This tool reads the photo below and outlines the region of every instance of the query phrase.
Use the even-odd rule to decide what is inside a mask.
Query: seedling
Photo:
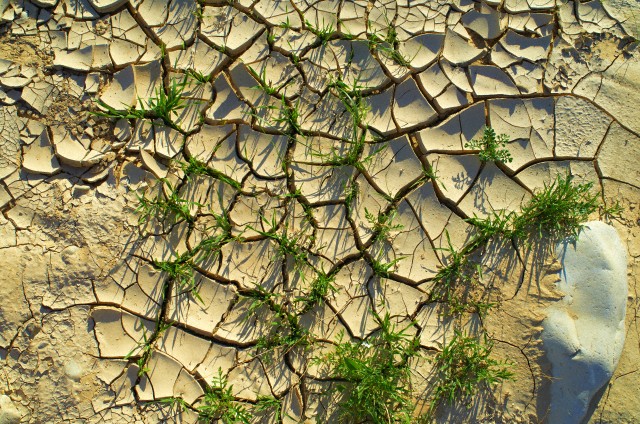
[[[495,211],[486,218],[479,218],[475,216],[466,221],[474,225],[477,234],[473,240],[471,248],[477,247],[498,236],[505,238],[515,237],[520,240],[526,240],[532,235],[540,237],[544,232],[553,237],[564,237],[568,236],[577,238],[582,227],[592,214],[599,210],[603,216],[621,212],[618,204],[609,207],[603,206],[600,202],[598,193],[593,191],[593,182],[575,184],[571,175],[557,175],[555,180],[549,184],[545,183],[542,189],[535,191],[531,199],[522,205],[520,213],[501,210]]]
[[[389,262],[384,262],[380,260],[380,256],[377,258],[371,257],[373,256],[368,255],[369,260],[369,264],[374,274],[382,278],[388,278],[391,270],[394,268],[399,261],[406,257],[399,257]]]
[[[258,81],[259,85],[251,88],[263,90],[262,91],[269,95],[275,95],[279,88],[273,87],[271,81],[266,81],[266,66],[263,67],[261,72],[256,71],[252,66],[248,66],[248,69],[251,75]]]
[[[410,335],[411,324],[399,330],[392,322],[388,312],[383,318],[373,311],[374,316],[381,329],[365,341],[357,342],[343,341],[344,332],[339,335],[339,341],[334,351],[325,357],[316,359],[317,362],[327,363],[331,367],[332,377],[344,382],[337,385],[337,390],[344,394],[344,400],[338,405],[342,419],[346,422],[372,422],[376,424],[412,423],[412,393],[411,389],[409,359],[417,355],[419,346],[417,338]]]
[[[400,224],[393,224],[392,222],[397,214],[397,210],[393,209],[386,214],[382,213],[375,215],[365,208],[365,218],[370,223],[373,228],[374,240],[389,240],[391,232],[401,230],[404,226]]]
[[[399,43],[397,31],[392,23],[385,17],[387,20],[387,29],[386,33],[383,37],[378,33],[371,30],[371,23],[369,20],[368,25],[367,37],[371,51],[377,51],[381,52],[400,66],[409,67],[411,66],[411,60],[403,55],[399,50]]]
[[[600,205],[599,196],[593,189],[593,182],[574,184],[572,175],[568,174],[564,176],[560,175],[549,185],[545,184],[542,189],[534,193],[533,197],[521,208],[521,212],[513,218],[513,232],[516,237],[522,238],[527,234],[536,234],[542,237],[543,231],[554,237],[570,236],[577,237],[584,223],[588,220],[590,215],[597,211]]]
[[[251,226],[248,227],[259,234],[276,242],[280,258],[285,258],[288,256],[292,258],[297,266],[301,266],[303,264],[308,262],[308,256],[307,251],[300,246],[302,238],[302,235],[293,235],[289,233],[287,227],[283,226],[282,231],[278,232],[278,225],[275,213],[272,217],[271,221],[269,221],[263,216],[261,217],[264,223],[270,226],[269,230],[265,231],[254,228]]]
[[[171,280],[175,283],[180,290],[187,290],[197,299],[202,302],[196,287],[193,266],[189,253],[176,258],[176,260],[170,261],[153,261],[153,266],[157,269],[166,273]]]
[[[481,268],[480,264],[475,263],[468,259],[468,255],[469,251],[465,248],[457,250],[453,247],[448,232],[444,232],[447,239],[448,247],[444,249],[448,254],[448,264],[439,269],[436,275],[433,279],[433,286],[429,294],[429,302],[441,302],[446,306],[445,315],[452,316],[465,312],[476,312],[483,315],[493,305],[474,299],[473,292],[482,276]]]
[[[155,199],[149,199],[143,195],[138,195],[139,204],[135,211],[139,215],[139,225],[147,223],[152,218],[162,217],[162,220],[173,216],[173,223],[184,220],[191,224],[194,224],[194,217],[191,215],[190,208],[194,206],[203,207],[200,203],[181,198],[178,190],[172,186],[168,180],[164,179],[160,179],[163,184],[167,186],[169,190],[169,195],[165,194],[164,190],[160,190]]]
[[[450,404],[461,398],[466,400],[477,393],[481,389],[503,381],[513,379],[513,373],[508,369],[509,363],[496,361],[490,357],[493,346],[493,342],[484,335],[484,344],[475,338],[463,334],[456,329],[452,338],[435,357],[433,361],[437,373],[430,411],[434,412],[439,403],[443,400]]]
[[[335,292],[338,290],[335,286],[335,275],[328,275],[323,271],[319,271],[316,277],[312,283],[309,292],[306,296],[301,297],[295,300],[304,303],[305,307],[304,310],[305,312],[317,304],[321,303],[331,292]]]
[[[323,46],[327,44],[331,37],[334,32],[334,28],[332,23],[327,24],[326,25],[323,18],[323,27],[316,27],[307,20],[305,20],[305,25],[306,29],[313,33],[318,39]]]
[[[256,409],[258,412],[269,411],[273,411],[273,418],[274,422],[280,422],[282,415],[282,410],[283,406],[282,404],[282,400],[273,397],[261,396],[257,400],[256,405]]]
[[[209,422],[220,422],[226,424],[235,424],[240,423],[249,424],[252,417],[244,405],[236,400],[232,393],[232,386],[229,386],[226,376],[223,375],[222,369],[218,369],[218,377],[213,377],[211,385],[206,388],[204,397],[201,404],[197,409],[200,421]]]
[[[509,138],[507,134],[496,135],[495,130],[493,128],[486,126],[483,131],[483,135],[481,139],[475,139],[469,142],[465,143],[465,148],[471,149],[480,151],[478,154],[481,161],[484,162],[492,161],[498,163],[512,162],[513,159],[510,153],[505,147],[509,141]]]
[[[286,132],[290,137],[294,137],[296,135],[302,135],[303,131],[299,121],[301,116],[300,111],[300,106],[299,101],[297,101],[291,105],[289,105],[285,98],[282,94],[281,101],[281,105],[279,117],[275,119],[275,123],[284,123],[288,126]]]
[[[190,157],[187,162],[180,162],[179,165],[183,171],[184,171],[188,178],[199,175],[205,175],[219,180],[230,185],[238,190],[242,188],[242,184],[232,179],[232,178],[217,170],[208,166],[194,157]]]
[[[210,82],[212,79],[212,74],[205,74],[200,71],[198,71],[194,69],[189,69],[186,71],[186,75],[187,75],[198,82],[198,83],[203,84]]]
[[[154,96],[145,101],[138,98],[139,109],[129,107],[122,109],[116,109],[99,100],[97,102],[103,111],[93,112],[95,115],[118,119],[122,118],[129,119],[148,119],[153,120],[160,119],[168,126],[181,132],[180,128],[175,122],[173,116],[177,116],[179,110],[184,109],[187,105],[182,95],[188,83],[187,74],[185,74],[181,81],[173,79],[166,90],[161,86],[156,87]]]

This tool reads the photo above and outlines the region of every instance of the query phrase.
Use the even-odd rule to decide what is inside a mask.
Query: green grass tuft
[[[512,162],[513,159],[510,153],[505,147],[509,141],[509,137],[504,134],[496,135],[495,130],[488,126],[484,128],[482,139],[475,139],[469,142],[465,143],[465,148],[479,151],[478,155],[482,162],[486,162],[491,161],[501,163]]]
[[[388,313],[382,318],[374,312],[374,315],[381,329],[365,341],[355,342],[343,342],[341,338],[334,351],[323,358],[317,358],[318,362],[328,363],[331,368],[332,377],[342,382],[336,389],[344,395],[342,402],[338,405],[342,419],[348,422],[371,422],[375,424],[412,423],[413,408],[410,375],[409,359],[417,355],[419,346],[418,341],[409,331],[412,324],[400,330],[393,324]]]
[[[433,360],[436,372],[436,378],[431,405],[432,413],[441,401],[451,404],[460,399],[467,400],[481,389],[506,380],[513,379],[513,374],[508,368],[510,364],[506,362],[500,362],[490,357],[493,346],[493,342],[487,338],[486,333],[482,344],[477,338],[467,336],[456,330],[452,339],[442,347],[442,351],[437,354]]]

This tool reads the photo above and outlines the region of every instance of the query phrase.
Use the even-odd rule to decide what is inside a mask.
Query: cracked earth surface
[[[516,210],[533,192],[566,171],[601,190],[606,203],[619,200],[625,211],[613,222],[628,250],[629,290],[625,347],[615,374],[604,391],[590,422],[627,423],[640,422],[640,336],[637,288],[640,248],[640,128],[636,103],[640,77],[633,8],[621,1],[509,0],[401,1],[145,0],[0,0],[0,300],[0,415],[9,422],[196,422],[204,391],[219,369],[228,377],[234,397],[250,409],[262,395],[282,400],[284,415],[256,411],[254,422],[337,422],[336,402],[322,393],[334,384],[326,368],[311,359],[330,351],[342,333],[347,340],[365,339],[380,329],[373,313],[388,313],[399,326],[412,323],[420,342],[420,358],[410,365],[417,414],[428,405],[433,358],[456,327],[485,331],[495,342],[495,357],[513,361],[516,378],[473,400],[471,406],[439,408],[437,422],[542,422],[548,407],[548,366],[539,342],[546,305],[563,297],[554,288],[559,264],[511,243],[483,254],[482,298],[498,305],[483,318],[469,311],[453,319],[443,318],[430,294],[436,273],[447,261],[448,236],[454,248],[463,246],[472,228],[464,219],[499,209]],[[134,107],[175,83],[183,80],[185,107],[178,110],[172,127],[157,119],[110,119],[88,113],[99,110],[96,102],[119,110]],[[194,282],[200,299],[157,267],[194,251],[201,241],[220,234],[219,217],[227,217],[230,226],[214,255],[195,263]],[[464,145],[482,135],[485,124],[508,136],[512,163],[483,163]],[[186,214],[140,222],[139,195],[151,198],[165,190],[186,199]],[[286,330],[278,321],[280,307],[311,337],[310,347],[263,351],[263,342]],[[335,290],[310,308],[299,303],[320,271],[335,276]],[[360,86],[365,115],[356,123],[332,83],[338,78],[348,86]],[[217,172],[189,177],[177,164],[194,158]],[[359,164],[331,162],[352,153],[354,134],[362,139]],[[273,234],[297,239],[302,250],[284,253]],[[381,238],[373,216],[394,216],[387,237]],[[371,46],[372,33],[384,38],[391,27],[397,31],[394,42]],[[144,373],[140,373],[141,340],[152,339]],[[253,306],[257,286],[277,301]],[[156,400],[181,397],[188,406],[180,411]],[[296,110],[295,126],[282,116]],[[380,263],[388,264],[387,272],[374,272]]]

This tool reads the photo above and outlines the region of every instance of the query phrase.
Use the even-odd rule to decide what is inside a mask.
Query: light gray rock
[[[556,250],[562,266],[558,288],[565,294],[564,298],[549,308],[547,316],[543,323],[542,339],[546,355],[552,366],[552,378],[550,390],[551,402],[548,417],[548,423],[561,424],[582,423],[594,396],[612,376],[623,348],[625,335],[625,317],[627,293],[627,266],[626,251],[615,229],[604,223],[596,221],[587,223],[576,242],[562,242]]]
[[[12,401],[8,396],[4,395],[0,395],[0,424],[15,424],[19,423],[21,418],[21,414],[19,410],[15,406]]]

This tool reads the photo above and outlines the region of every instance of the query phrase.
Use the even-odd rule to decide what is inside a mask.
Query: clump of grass
[[[221,172],[213,168],[208,166],[194,157],[190,157],[186,162],[179,163],[180,168],[184,171],[188,178],[199,175],[205,175],[217,179],[230,185],[236,189],[240,190],[242,188],[242,184]]]
[[[320,42],[322,46],[326,45],[329,40],[334,32],[334,28],[332,23],[325,24],[324,19],[323,20],[323,27],[315,27],[312,23],[305,19],[305,26],[307,30],[308,30],[316,36]]]
[[[243,404],[235,400],[232,391],[232,386],[228,386],[228,382],[221,369],[219,369],[217,377],[213,377],[212,384],[206,388],[204,397],[201,404],[197,409],[200,421],[207,422],[220,422],[226,424],[230,424],[243,423],[248,424],[251,422],[252,416]]]
[[[104,110],[93,113],[99,116],[120,119],[120,118],[131,119],[161,119],[166,125],[179,131],[181,130],[174,120],[173,115],[177,116],[179,110],[183,109],[188,105],[182,95],[188,83],[187,74],[181,80],[173,79],[166,90],[161,86],[156,87],[154,96],[145,101],[138,99],[139,108],[115,109],[98,99],[98,105]]]
[[[351,86],[347,85],[343,80],[341,75],[339,74],[330,79],[328,87],[340,100],[351,118],[352,126],[352,132],[349,140],[344,143],[347,145],[346,153],[342,154],[333,149],[331,154],[325,156],[325,160],[328,165],[335,166],[351,165],[361,170],[363,169],[363,164],[370,160],[378,153],[383,150],[384,146],[380,147],[370,154],[365,158],[361,158],[363,152],[366,145],[366,131],[368,126],[365,121],[367,115],[370,109],[370,107],[364,99],[362,93],[365,87],[360,85],[356,78]]]
[[[272,397],[265,396],[261,396],[257,398],[256,407],[256,412],[272,411],[272,417],[275,422],[280,422],[282,415],[282,410],[283,406],[281,401],[283,400]]]
[[[147,328],[143,327],[143,333],[141,339],[133,349],[124,356],[125,361],[137,356],[136,364],[138,367],[138,377],[142,376],[150,371],[147,365],[153,351],[156,340],[171,326],[171,322],[164,321],[159,317],[157,318],[155,331],[149,336],[146,329]]]
[[[291,104],[290,105],[283,94],[281,97],[281,104],[278,117],[273,119],[273,123],[278,124],[284,124],[286,127],[285,132],[289,137],[290,140],[294,139],[296,135],[303,135],[303,130],[300,123],[301,115],[299,100]]]
[[[572,175],[567,174],[563,176],[559,174],[553,182],[534,193],[533,197],[521,208],[521,212],[513,217],[513,225],[514,236],[521,237],[528,233],[533,233],[540,236],[545,232],[553,236],[568,236],[577,237],[584,223],[588,220],[590,215],[598,210],[600,202],[598,193],[594,192],[592,182],[574,184]]]
[[[376,216],[365,208],[365,219],[372,225],[374,236],[374,240],[388,240],[392,232],[401,230],[404,226],[401,224],[392,224],[397,214],[397,210],[393,209],[386,213],[380,213]]]
[[[343,382],[337,385],[337,390],[344,395],[342,402],[338,405],[342,419],[346,422],[371,422],[376,424],[405,423],[412,423],[412,414],[413,408],[410,375],[409,359],[417,355],[419,346],[417,338],[411,335],[409,331],[413,324],[399,330],[392,322],[388,312],[382,318],[374,312],[374,316],[380,326],[380,330],[365,341],[356,342],[342,341],[343,333],[334,351],[322,358],[317,358],[318,362],[328,363],[331,368],[332,377]]]
[[[168,187],[169,194],[166,194],[162,188],[156,197],[150,199],[143,195],[138,195],[139,204],[135,211],[139,216],[139,225],[147,223],[152,218],[158,218],[165,219],[172,217],[174,223],[184,220],[191,224],[195,221],[193,216],[191,215],[190,208],[194,206],[203,207],[199,203],[185,199],[181,197],[178,189],[173,187],[167,179],[160,179],[161,182]]]
[[[556,176],[555,180],[549,184],[545,183],[543,188],[534,192],[532,198],[521,206],[521,212],[507,212],[503,210],[499,210],[484,218],[473,217],[466,220],[475,227],[476,234],[473,244],[477,246],[499,236],[505,238],[515,238],[521,240],[526,240],[531,236],[541,237],[544,233],[553,238],[571,237],[577,238],[584,224],[592,214],[598,211],[604,216],[620,213],[621,209],[618,204],[608,207],[602,205],[598,193],[594,191],[592,182],[582,183],[574,183],[573,178],[570,174]]]
[[[384,278],[388,278],[391,270],[395,267],[398,262],[406,257],[399,257],[395,259],[388,262],[382,261],[380,256],[376,257],[368,256],[368,262],[374,274],[379,277]]]
[[[301,246],[303,237],[302,235],[291,234],[286,226],[282,226],[282,230],[278,231],[279,226],[276,219],[276,215],[274,214],[269,222],[264,216],[261,217],[264,223],[268,224],[271,228],[267,231],[260,230],[250,226],[248,227],[259,234],[275,242],[277,246],[280,258],[285,258],[289,257],[293,259],[297,267],[299,267],[308,262],[308,252]]]
[[[493,304],[481,301],[475,292],[482,274],[480,265],[470,260],[468,256],[469,250],[465,248],[457,251],[451,243],[449,234],[445,233],[448,242],[447,253],[447,265],[439,269],[433,280],[433,287],[429,294],[429,301],[446,304],[445,315],[450,316],[456,315],[466,312],[475,312],[483,316]]]
[[[493,346],[493,342],[485,334],[483,344],[476,338],[465,335],[456,329],[452,338],[433,359],[436,372],[436,378],[430,410],[434,412],[438,404],[442,401],[452,404],[459,399],[468,399],[481,389],[506,380],[513,379],[513,374],[508,368],[510,364],[506,362],[500,362],[490,357]]]
[[[504,134],[496,135],[495,130],[487,125],[484,129],[482,139],[475,139],[469,142],[465,143],[465,148],[475,150],[479,150],[478,156],[482,162],[486,162],[491,161],[501,163],[512,162],[513,159],[510,153],[505,147],[509,141],[508,135]]]
[[[304,312],[305,312],[326,299],[329,294],[338,290],[334,284],[335,282],[335,275],[329,275],[322,271],[319,271],[311,284],[309,292],[304,296],[299,297],[296,301],[304,303]]]
[[[213,74],[206,74],[200,71],[198,71],[194,69],[188,69],[185,74],[194,79],[197,83],[201,84],[209,83],[212,79]]]
[[[196,287],[193,265],[189,254],[185,254],[172,261],[153,261],[153,266],[157,269],[166,273],[169,278],[176,284],[179,290],[188,290],[194,297],[202,302]]]
[[[411,60],[403,55],[399,50],[399,43],[398,34],[392,22],[391,22],[385,17],[387,24],[386,32],[383,36],[379,32],[371,31],[371,22],[368,22],[368,26],[367,37],[371,51],[377,51],[381,52],[400,66],[409,67],[411,66]]]
[[[271,81],[267,81],[266,72],[266,66],[262,68],[260,72],[256,71],[252,66],[249,66],[248,69],[252,76],[258,81],[258,85],[252,88],[262,90],[265,94],[272,95],[276,95],[278,91],[286,86],[288,82],[286,82],[279,86],[274,86]]]
[[[256,311],[263,306],[267,307],[275,314],[275,318],[271,323],[272,327],[268,334],[259,338],[256,347],[258,352],[270,351],[276,348],[284,347],[286,352],[296,346],[303,346],[309,344],[311,337],[310,333],[299,324],[298,315],[288,311],[289,302],[282,302],[282,295],[272,293],[259,286],[255,286],[257,287],[245,295],[253,299],[247,310],[247,320]]]

